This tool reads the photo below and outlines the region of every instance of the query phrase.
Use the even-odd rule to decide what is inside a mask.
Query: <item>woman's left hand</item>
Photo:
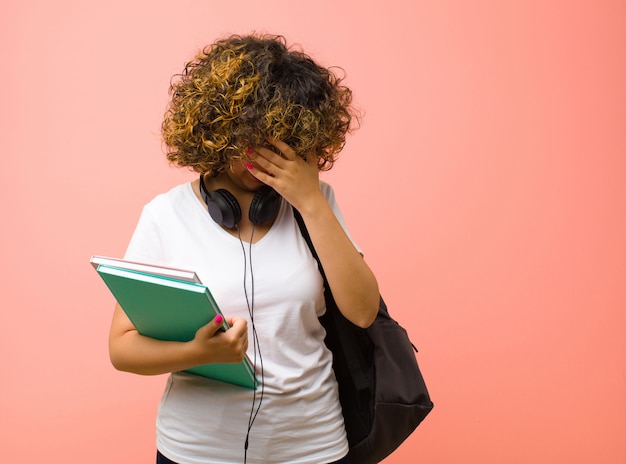
[[[250,173],[259,180],[275,190],[297,210],[313,206],[316,201],[325,201],[320,189],[319,180],[318,157],[313,153],[307,154],[306,160],[296,154],[294,150],[284,142],[270,138],[267,141],[278,150],[279,154],[267,147],[259,147],[249,150],[248,154],[253,164],[247,164]]]

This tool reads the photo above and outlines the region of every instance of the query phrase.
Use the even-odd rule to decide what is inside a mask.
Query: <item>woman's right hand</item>
[[[243,361],[248,347],[248,340],[247,321],[242,318],[235,317],[226,319],[230,327],[225,331],[221,331],[224,322],[220,314],[209,323],[197,330],[194,339],[189,342],[193,347],[193,350],[198,357],[198,364],[217,363],[237,363]]]
[[[140,335],[120,306],[116,305],[109,336],[109,351],[112,364],[116,369],[143,375],[155,375],[184,370],[203,364],[216,363],[235,363],[243,360],[248,346],[247,320],[235,317],[227,319],[230,328],[224,332],[220,330],[224,320],[215,319],[199,329],[192,340],[186,342],[166,341],[160,340]]]

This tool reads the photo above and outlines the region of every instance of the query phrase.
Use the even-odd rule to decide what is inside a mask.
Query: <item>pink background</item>
[[[0,4],[1,120],[4,165],[0,171],[2,230],[0,280],[2,379],[0,386],[0,451],[3,461],[85,463],[153,463],[154,417],[165,377],[142,377],[116,372],[107,361],[107,333],[114,301],[87,261],[92,254],[122,255],[143,204],[157,194],[193,176],[166,164],[158,135],[170,79],[199,48],[225,33],[257,30],[284,34],[326,65],[342,65],[359,106],[366,114],[362,128],[350,139],[340,162],[329,175],[353,233],[377,275],[391,312],[407,329],[420,350],[419,359],[436,405],[434,412],[387,463],[626,463],[626,4],[623,0],[415,1],[152,1],[5,0]]]

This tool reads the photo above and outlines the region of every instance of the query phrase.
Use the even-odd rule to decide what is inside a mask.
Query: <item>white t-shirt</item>
[[[126,254],[127,259],[194,270],[211,291],[225,316],[236,316],[248,319],[249,335],[248,356],[254,361],[252,330],[244,285],[244,273],[249,303],[254,298],[253,314],[260,347],[255,367],[259,380],[261,376],[260,356],[263,361],[264,395],[260,409],[250,433],[247,463],[290,463],[315,464],[335,462],[345,456],[348,450],[335,378],[332,369],[332,355],[323,343],[325,332],[317,318],[324,313],[323,282],[314,259],[301,235],[290,205],[283,199],[277,219],[265,236],[255,244],[241,242],[223,229],[211,219],[204,204],[197,198],[189,182],[158,196],[145,206]],[[181,372],[170,374],[159,408],[157,423],[157,448],[168,458],[181,464],[243,463],[244,446],[254,391]],[[320,187],[340,222],[345,226],[330,186],[320,181]]]

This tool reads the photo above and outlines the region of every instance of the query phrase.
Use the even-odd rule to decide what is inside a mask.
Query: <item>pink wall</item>
[[[121,1],[98,2],[23,0],[0,4],[1,114],[4,165],[0,173],[2,228],[0,279],[2,379],[0,384],[1,452],[4,460],[23,463],[53,462],[76,463],[153,463],[153,420],[164,377],[146,378],[116,372],[108,363],[106,341],[113,300],[88,264],[90,254],[122,255],[142,205],[156,194],[191,177],[188,173],[166,166],[157,134],[170,78],[199,47],[228,32],[268,31],[285,34],[327,65],[343,65],[360,107],[367,111],[363,126],[350,140],[337,169],[329,174],[352,230],[376,273],[393,314],[406,326],[416,346],[437,409],[387,463],[484,464],[626,463],[626,28],[625,1],[351,1]]]

